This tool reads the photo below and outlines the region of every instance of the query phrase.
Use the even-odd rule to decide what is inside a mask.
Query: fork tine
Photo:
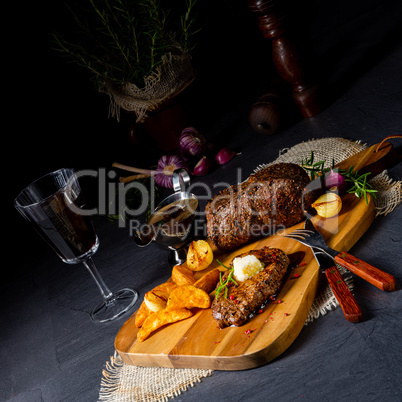
[[[284,237],[297,240],[302,239],[300,240],[305,240],[305,236],[297,234],[294,234],[293,232],[290,234],[284,235]]]
[[[307,245],[305,246],[311,247],[311,245],[306,242],[306,240],[302,237],[291,235],[286,235],[283,237],[287,238],[297,241],[302,244]]]
[[[307,229],[296,229],[291,233],[299,233],[310,234],[314,234],[314,231]]]

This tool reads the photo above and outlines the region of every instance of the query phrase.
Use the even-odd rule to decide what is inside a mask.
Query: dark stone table
[[[357,324],[347,323],[339,307],[305,327],[292,345],[278,358],[266,365],[252,370],[228,372],[218,371],[178,397],[176,401],[293,401],[297,400],[322,401],[376,401],[397,402],[402,400],[402,299],[400,290],[402,283],[401,241],[402,209],[401,205],[391,214],[377,218],[361,240],[352,248],[351,252],[394,275],[397,281],[397,292],[385,293],[356,277],[354,292],[366,318],[364,322]],[[114,352],[114,339],[123,321],[98,327],[89,320],[90,311],[99,298],[98,290],[83,266],[64,265],[10,207],[8,214],[13,217],[15,232],[7,241],[3,254],[2,306],[0,320],[0,400],[25,401],[97,401],[104,364]],[[246,99],[207,131],[211,138],[223,132],[228,133],[226,145],[241,152],[241,156],[207,176],[195,180],[209,185],[221,181],[235,183],[240,166],[245,178],[258,165],[276,159],[280,150],[310,139],[334,136],[359,140],[370,145],[380,142],[385,136],[402,133],[402,45],[395,40],[370,59],[372,63],[359,71],[340,97],[320,114],[312,118],[299,121],[273,136],[266,137],[253,133],[247,121],[247,108],[251,98]],[[93,220],[100,239],[100,247],[94,259],[106,282],[114,290],[127,286],[137,289],[142,297],[145,292],[168,278],[171,268],[167,261],[167,252],[154,247],[137,248],[130,238],[128,229],[99,215]],[[383,43],[373,34],[368,38],[360,38],[356,46],[363,55],[370,46],[379,49]],[[359,54],[351,52],[347,61],[339,61],[339,71],[353,65]],[[390,178],[402,180],[402,163],[389,170]],[[400,150],[401,140],[390,140]],[[4,261],[9,253],[12,259]]]

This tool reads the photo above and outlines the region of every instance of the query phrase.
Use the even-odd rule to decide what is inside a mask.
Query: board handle
[[[345,267],[350,271],[380,289],[384,291],[396,291],[396,282],[395,278],[391,275],[373,266],[358,258],[351,255],[346,252],[342,252],[335,256],[335,260],[341,265]]]
[[[350,290],[335,265],[334,266],[325,270],[325,274],[327,278],[332,290],[342,309],[346,319],[350,322],[356,323],[364,320],[363,315],[361,310]]]

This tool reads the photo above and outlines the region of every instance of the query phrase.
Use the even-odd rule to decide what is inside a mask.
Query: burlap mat
[[[106,364],[103,375],[99,397],[99,401],[127,402],[136,401],[165,401],[178,395],[206,377],[212,374],[213,370],[160,368],[132,366],[124,363],[116,353]],[[277,159],[270,163],[287,162],[300,163],[302,158],[310,157],[313,150],[316,161],[327,160],[327,166],[331,166],[333,158],[335,164],[367,148],[365,144],[340,138],[324,138],[301,143],[289,149],[281,150]],[[402,182],[393,180],[389,178],[386,171],[369,182],[378,192],[375,200],[376,216],[389,214],[402,200]],[[322,289],[320,294],[313,303],[309,314],[306,320],[306,325],[340,305],[334,296],[329,284]],[[338,267],[350,289],[353,290],[353,278],[347,270],[338,265]],[[256,170],[260,169],[267,165],[259,165]]]
[[[110,82],[105,81],[99,90],[109,95],[110,101],[109,114],[113,117],[120,121],[120,109],[136,113],[136,123],[144,121],[147,116],[147,112],[155,110],[162,104],[172,97],[178,94],[194,80],[195,75],[190,56],[186,54],[174,55],[170,53],[163,57],[163,62],[153,73],[144,79],[145,83],[144,87],[140,88],[131,83],[127,83],[123,86],[117,86]]]

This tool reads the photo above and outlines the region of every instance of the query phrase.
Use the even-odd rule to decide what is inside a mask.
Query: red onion
[[[208,174],[212,167],[212,161],[205,156],[203,156],[200,160],[195,166],[193,170],[193,175],[198,176],[200,176]]]
[[[173,188],[172,174],[174,170],[181,168],[187,169],[187,166],[185,162],[180,156],[176,155],[164,155],[158,160],[157,170],[142,169],[129,166],[122,165],[114,162],[112,166],[125,170],[132,172],[149,175],[154,174],[155,181],[159,186],[167,188]]]
[[[188,127],[183,130],[179,139],[179,146],[180,152],[183,157],[190,157],[201,156],[203,153],[206,141],[203,135],[198,132],[198,130],[193,127]]]
[[[233,151],[225,147],[224,147],[216,154],[215,158],[216,162],[220,165],[223,165],[230,161],[235,155],[239,155]]]
[[[336,191],[340,192],[345,188],[346,184],[345,179],[341,174],[336,172],[331,169],[331,170],[325,179],[325,187],[334,191],[336,190]]]

